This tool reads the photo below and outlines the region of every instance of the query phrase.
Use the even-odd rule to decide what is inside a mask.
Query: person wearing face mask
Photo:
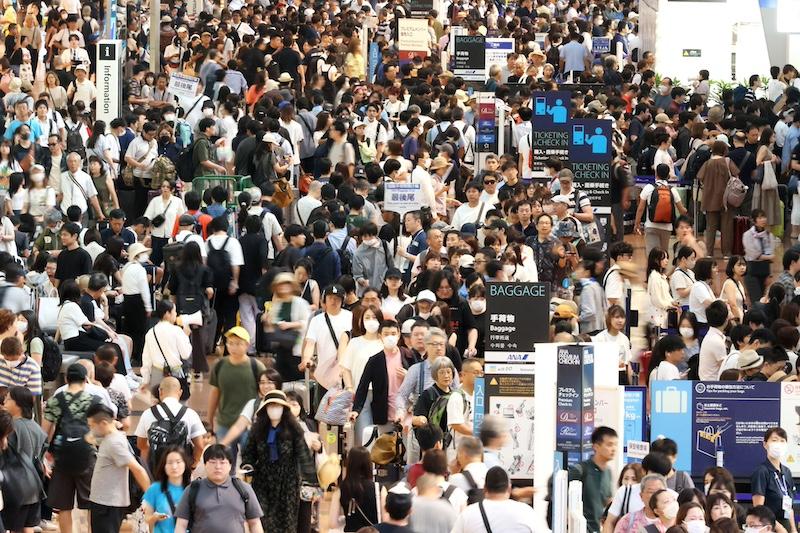
[[[747,512],[745,523],[744,533],[770,533],[776,530],[776,519],[775,515],[769,508],[764,505],[750,507]],[[689,533],[695,533],[690,530]]]
[[[650,499],[649,505],[653,512],[659,519],[643,528],[646,533],[663,533],[668,529],[675,524],[677,515],[679,511],[679,505],[674,494],[666,490],[660,490],[653,494]]]
[[[300,501],[301,484],[317,486],[318,482],[313,460],[305,440],[303,430],[290,409],[285,393],[279,390],[274,390],[266,394],[255,416],[250,438],[242,453],[242,464],[253,466],[252,487],[264,513],[262,520],[264,531],[296,531]]]
[[[138,242],[130,246],[128,250],[128,262],[121,271],[121,289],[123,296],[122,312],[125,319],[121,329],[133,339],[133,350],[130,357],[136,361],[140,361],[144,344],[147,322],[153,310],[149,280],[144,265],[148,263],[151,249]]]
[[[752,501],[754,506],[764,505],[773,512],[778,522],[790,533],[796,533],[796,529],[792,504],[796,491],[795,485],[790,468],[782,463],[787,454],[788,438],[786,431],[780,427],[772,427],[765,432],[763,444],[767,454],[767,460],[757,467],[751,477],[752,495]]]
[[[707,533],[709,529],[706,523],[705,516],[705,512],[701,504],[691,501],[680,505],[675,522],[676,525],[684,528],[687,533]]]
[[[352,271],[357,287],[357,293],[360,297],[368,286],[380,286],[389,267],[393,265],[392,256],[387,243],[378,237],[378,228],[374,223],[368,222],[360,229],[361,243],[358,247],[353,258]]]
[[[641,488],[640,496],[641,500],[644,504],[643,508],[629,513],[616,522],[614,529],[614,533],[623,533],[631,531],[640,531],[650,525],[660,521],[659,517],[651,506],[657,502],[652,499],[653,495],[659,493],[666,494],[666,482],[663,476],[658,474],[648,474],[642,480],[640,484]],[[667,529],[663,528],[657,530],[662,533]],[[672,520],[676,517],[673,515]],[[667,499],[663,495],[662,498]]]
[[[671,78],[663,77],[658,88],[653,91],[658,93],[654,95],[655,108],[663,112],[670,108],[672,101],[671,92],[673,85]]]
[[[744,257],[747,262],[747,268],[744,281],[752,302],[758,301],[763,295],[766,279],[770,275],[771,265],[775,255],[772,236],[767,225],[768,220],[765,212],[760,209],[754,209],[751,215],[753,224],[742,236],[744,251]]]
[[[477,351],[476,357],[482,359],[484,356],[484,335],[486,323],[486,290],[484,284],[476,284],[469,288],[468,295],[468,302],[478,333],[478,338],[476,343]]]
[[[17,336],[4,338],[0,344],[0,380],[0,386],[9,388],[19,386],[27,388],[35,396],[41,396],[42,392],[41,369],[33,358],[25,355],[22,342]]]

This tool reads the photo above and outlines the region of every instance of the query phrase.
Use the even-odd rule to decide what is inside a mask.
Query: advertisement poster
[[[789,438],[787,455],[784,462],[791,469],[792,473],[795,477],[800,477],[800,382],[786,382],[781,384],[781,399],[780,426],[786,430]]]
[[[532,479],[534,472],[534,427],[535,418],[534,395],[534,373],[535,365],[525,364],[496,364],[488,363],[485,369],[485,402],[484,413],[502,417],[508,425],[510,436],[505,447],[500,450],[500,460],[512,479]]]
[[[594,346],[568,345],[558,347],[557,352],[556,422],[556,451],[566,452],[568,465],[576,464],[591,454],[590,438],[594,428]]]
[[[565,167],[568,167],[570,152],[570,133],[568,128],[570,100],[571,94],[566,91],[550,91],[534,94],[534,112],[532,122],[531,148],[533,159],[532,177],[537,178],[545,178],[544,162],[551,158],[557,159],[563,162]]]
[[[679,451],[676,469],[691,471],[692,475],[701,475],[705,469],[716,464],[718,453],[722,453],[724,466],[736,477],[749,477],[757,465],[764,461],[763,437],[766,430],[781,423],[781,384],[757,382],[700,382],[666,381],[653,383],[651,402],[651,436],[665,435],[676,441]],[[691,454],[682,451],[691,449]]]
[[[472,82],[481,82],[485,81],[486,62],[485,61],[485,37],[480,35],[475,36],[465,35],[460,35],[454,37],[454,75],[462,77],[465,81]]]
[[[611,39],[606,37],[592,37],[592,52],[596,55],[604,54],[605,53],[609,53],[611,49]]]
[[[481,92],[478,98],[478,119],[476,135],[476,148],[478,153],[495,153],[497,149],[496,117],[496,98],[494,93]]]
[[[514,39],[510,38],[487,38],[485,44],[485,74],[488,79],[489,71],[492,65],[498,65],[502,67],[507,65],[507,56],[514,52]]]
[[[628,454],[629,443],[634,441],[643,442],[648,442],[647,428],[645,416],[646,410],[646,395],[647,389],[643,387],[626,386],[624,393],[624,402],[623,406],[624,414],[624,422],[623,433],[624,437],[623,450],[624,455],[623,462],[628,462],[629,455]]]
[[[384,198],[384,210],[391,211],[401,214],[411,211],[416,211],[420,209],[422,205],[421,184],[405,183],[387,183],[384,184],[385,189]]]
[[[428,50],[429,46],[429,39],[427,19],[402,18],[398,20],[398,49],[402,51],[409,51]]]
[[[487,287],[487,330],[485,336],[485,351],[490,352],[532,352],[536,342],[547,342],[549,335],[549,312],[550,286],[544,283],[508,282],[488,282]]]
[[[575,186],[589,196],[593,207],[599,207],[610,208],[610,187],[612,126],[610,121],[602,119],[574,119],[569,122],[569,135],[570,139],[569,152],[570,167],[575,175]]]

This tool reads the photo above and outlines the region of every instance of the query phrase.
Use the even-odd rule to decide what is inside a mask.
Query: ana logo
[[[507,355],[507,360],[510,361],[525,361],[529,358],[529,354],[512,354],[514,353]]]
[[[564,411],[559,414],[559,421],[567,423],[574,423],[578,422],[578,418],[576,413],[572,412]]]
[[[563,436],[577,437],[578,435],[576,428],[568,426],[566,427],[562,427],[560,431],[560,435]]]
[[[706,391],[706,387],[704,383],[697,383],[695,387],[695,391],[698,393],[703,393]]]

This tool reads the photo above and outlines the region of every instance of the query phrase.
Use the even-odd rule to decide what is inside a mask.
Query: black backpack
[[[637,162],[637,175],[642,176],[654,176],[655,174],[654,164],[657,148],[653,146],[650,146],[643,151]]]
[[[433,140],[431,147],[431,156],[432,158],[437,156],[440,150],[442,145],[448,141],[447,135],[446,134],[447,128],[442,129],[441,125],[436,125],[437,133]]]
[[[467,492],[467,496],[468,498],[467,503],[468,505],[480,502],[484,500],[484,489],[479,488],[473,477],[469,471],[464,470],[462,474],[469,485],[469,489]]]
[[[41,366],[42,382],[48,382],[57,379],[62,365],[62,353],[57,343],[49,335],[43,334],[41,338],[43,345],[42,363]]]
[[[147,437],[150,449],[149,458],[149,463],[151,468],[158,463],[164,450],[172,445],[180,446],[188,449],[189,436],[188,427],[182,420],[183,415],[187,412],[187,406],[182,406],[178,413],[173,415],[165,404],[160,403],[150,408],[155,420],[150,426],[147,431]],[[161,406],[166,414],[166,418],[160,413],[159,406]]]
[[[689,155],[686,164],[686,169],[684,173],[684,179],[692,181],[696,179],[700,169],[706,161],[710,159],[711,155],[711,151],[707,144],[702,144]]]
[[[176,300],[176,307],[179,314],[191,314],[205,310],[208,304],[204,289],[201,284],[202,278],[199,270],[193,274],[179,270],[176,275],[178,276],[178,289],[175,294]]]
[[[332,139],[328,139],[318,145],[314,152],[313,156],[314,160],[314,175],[315,179],[319,179],[322,173],[322,168],[320,165],[320,159],[329,157],[330,150],[333,143]]]
[[[216,290],[221,291],[227,291],[232,279],[232,271],[230,255],[226,249],[226,247],[231,237],[226,237],[222,247],[218,250],[211,245],[211,241],[208,241],[208,246],[207,265],[213,275],[213,285]]]
[[[344,275],[352,275],[352,267],[353,255],[347,248],[349,242],[351,238],[350,236],[346,236],[343,241],[342,246],[334,251],[338,254],[340,260],[341,274]],[[335,250],[327,238],[326,237],[325,243],[331,250]]]
[[[50,449],[55,459],[56,464],[60,470],[70,475],[78,476],[87,470],[95,453],[95,448],[85,438],[90,431],[86,418],[80,419],[72,415],[69,407],[86,393],[82,391],[67,401],[64,391],[55,396],[59,406],[61,414]]]
[[[197,140],[181,150],[176,161],[175,167],[177,176],[184,182],[192,182],[196,168],[195,168],[193,156],[195,146],[198,141]]]
[[[86,156],[85,146],[80,130],[83,125],[79,122],[77,126],[74,129],[67,127],[66,143],[67,149],[67,153],[77,152],[85,162]]]
[[[180,264],[180,259],[186,242],[191,235],[190,233],[181,241],[177,241],[169,243],[163,247],[162,253],[165,267],[168,274],[173,275],[178,271]]]

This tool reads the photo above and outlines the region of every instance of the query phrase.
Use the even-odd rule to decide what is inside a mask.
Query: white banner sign
[[[403,18],[398,20],[398,34],[399,32],[398,47],[400,51],[425,51],[429,50],[429,36],[427,19],[419,19]]]
[[[628,458],[644,459],[645,456],[649,454],[650,448],[650,443],[645,441],[627,440],[627,454]]]
[[[384,183],[384,210],[396,212],[402,215],[407,212],[420,210],[422,206],[422,199],[421,184],[417,183]]]
[[[122,40],[100,40],[97,46],[97,63],[96,86],[97,90],[96,113],[97,120],[103,120],[109,128],[111,121],[121,116],[122,74],[122,57],[124,50]]]
[[[197,90],[200,79],[197,77],[189,76],[176,72],[170,75],[168,90],[171,94],[179,98],[195,98],[197,95]]]
[[[485,44],[485,56],[486,76],[489,77],[489,71],[492,65],[506,66],[507,62],[507,56],[514,52],[514,39],[508,38],[487,38]]]

